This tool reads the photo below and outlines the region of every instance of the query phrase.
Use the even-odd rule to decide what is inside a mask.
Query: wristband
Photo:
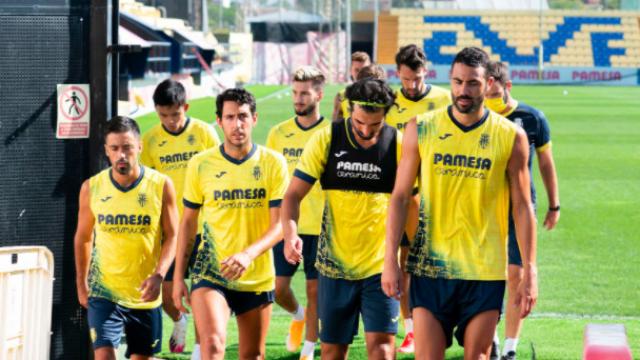
[[[559,205],[555,207],[549,207],[548,210],[551,211],[559,211],[560,209],[560,205]]]

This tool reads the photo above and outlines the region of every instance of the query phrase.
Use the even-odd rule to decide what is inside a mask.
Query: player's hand
[[[515,298],[515,305],[520,306],[520,315],[523,319],[527,317],[536,304],[538,296],[537,270],[535,266],[529,266],[524,268],[524,276],[518,288]]]
[[[294,265],[299,263],[302,259],[302,255],[303,243],[302,239],[297,235],[295,238],[289,241],[284,240],[284,254],[285,258],[289,263]]]
[[[382,289],[385,294],[389,297],[399,300],[402,294],[402,273],[397,259],[385,258],[381,280]]]
[[[560,211],[547,211],[547,212],[543,225],[547,230],[552,230],[556,225],[559,220],[560,216]]]
[[[154,273],[142,282],[140,287],[141,295],[141,301],[148,302],[156,300],[160,294],[162,281],[163,279],[161,275],[157,273]]]
[[[80,305],[86,309],[87,307],[88,309],[88,291],[89,293],[87,282],[86,280],[81,280],[83,281],[78,281],[77,289],[78,301]]]
[[[184,305],[182,300],[184,296],[187,306],[191,307],[190,299],[190,295],[186,285],[183,279],[177,279],[173,281],[172,298],[175,306],[180,312],[185,313],[189,313],[189,311]]]
[[[226,279],[231,281],[236,280],[242,276],[249,266],[252,260],[247,252],[243,251],[225,259],[221,264],[221,275]]]

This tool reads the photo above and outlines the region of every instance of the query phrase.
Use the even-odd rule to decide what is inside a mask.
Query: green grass
[[[513,92],[516,98],[544,111],[550,123],[553,141],[553,151],[558,171],[562,208],[561,218],[557,228],[550,232],[539,227],[538,246],[540,298],[532,318],[526,321],[519,348],[519,359],[531,359],[533,348],[538,359],[581,359],[584,325],[593,322],[623,323],[626,327],[633,354],[640,358],[640,253],[638,242],[640,215],[640,110],[637,105],[640,98],[640,87],[594,87],[516,86]],[[264,143],[269,127],[292,116],[290,99],[285,90],[280,96],[264,97],[285,87],[271,86],[251,86],[258,99],[259,124],[254,133],[255,142]],[[268,337],[267,357],[271,359],[295,359],[283,346],[290,318],[275,304]],[[214,99],[201,99],[191,102],[189,115],[209,121],[213,121]],[[237,335],[234,318],[229,326],[227,359],[237,358]],[[350,359],[366,359],[362,332],[351,347]],[[321,112],[327,116],[331,114],[332,99],[340,87],[328,85]],[[539,220],[541,224],[547,203],[543,185],[535,174],[539,198]],[[167,340],[173,326],[165,319],[164,358],[187,359],[189,357],[167,354]],[[301,273],[294,278],[294,288],[299,298],[304,299],[304,281]],[[142,128],[146,130],[158,120],[151,114],[139,119]],[[447,359],[459,359],[463,355],[460,348],[454,347],[447,352]],[[190,331],[189,345],[194,342]]]

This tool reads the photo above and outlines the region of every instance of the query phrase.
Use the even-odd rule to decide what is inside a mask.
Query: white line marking
[[[288,86],[280,90],[274,92],[270,94],[265,96],[258,99],[256,99],[256,103],[260,103],[260,102],[268,100],[279,95],[288,91],[290,91],[290,86]]]

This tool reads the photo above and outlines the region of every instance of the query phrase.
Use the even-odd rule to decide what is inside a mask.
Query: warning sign
[[[56,137],[60,139],[81,138],[88,138],[90,125],[90,93],[88,84],[57,84],[57,126]]]

